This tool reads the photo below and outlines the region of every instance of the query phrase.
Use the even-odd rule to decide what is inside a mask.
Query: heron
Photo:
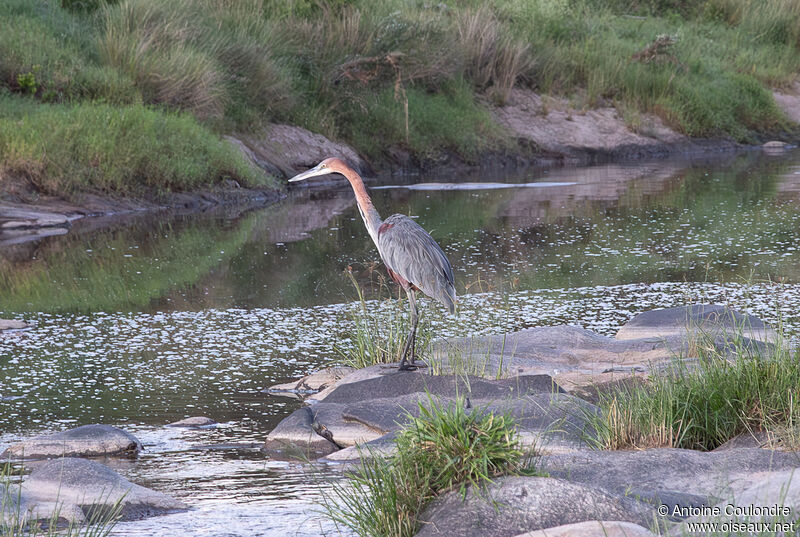
[[[292,177],[288,182],[295,182],[318,176],[336,173],[343,175],[349,182],[354,192],[358,208],[368,233],[374,243],[390,277],[406,292],[410,308],[411,328],[406,338],[399,367],[401,371],[416,370],[415,341],[418,322],[418,311],[415,292],[420,291],[446,306],[451,313],[455,313],[456,296],[452,266],[441,248],[428,232],[407,215],[393,214],[383,221],[375,208],[359,174],[340,158],[327,158],[311,169]]]

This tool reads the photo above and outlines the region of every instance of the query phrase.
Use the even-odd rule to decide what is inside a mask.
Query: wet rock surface
[[[143,449],[139,440],[133,435],[121,429],[108,425],[93,424],[81,426],[76,428],[54,434],[38,436],[27,440],[11,444],[0,456],[6,458],[26,458],[30,459],[41,458],[68,457],[123,456],[135,456]]]
[[[6,512],[6,517],[18,513],[36,520],[51,518],[56,512],[59,518],[68,522],[83,522],[97,509],[108,511],[119,505],[122,520],[133,520],[188,509],[186,505],[164,494],[130,482],[106,466],[94,461],[77,458],[61,458],[38,464],[20,486],[11,485],[6,493],[8,497],[19,498],[12,508],[22,510]]]
[[[545,530],[538,530],[518,535],[515,537],[653,537],[655,534],[643,527],[633,523],[617,521],[588,521],[548,528]]]
[[[216,421],[208,417],[202,416],[196,416],[183,419],[166,425],[166,427],[185,428],[199,428],[212,427],[218,424]]]

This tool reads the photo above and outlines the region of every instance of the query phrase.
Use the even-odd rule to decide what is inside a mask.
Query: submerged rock
[[[133,435],[121,429],[108,425],[94,424],[81,426],[76,428],[54,434],[38,436],[31,439],[12,444],[2,453],[0,457],[27,458],[82,457],[107,456],[136,456],[143,448],[139,440]]]
[[[89,514],[98,509],[107,511],[120,504],[122,520],[134,520],[189,508],[185,504],[164,494],[130,482],[111,469],[97,462],[78,458],[63,458],[48,461],[36,467],[20,486],[11,486],[7,492],[7,496],[21,499],[5,515],[23,517],[33,520],[50,519],[56,512],[59,518],[70,522],[84,522]]]
[[[216,421],[210,418],[201,416],[196,416],[183,419],[166,425],[166,427],[187,428],[191,428],[212,427],[218,424]]]
[[[549,477],[505,477],[497,479],[479,493],[470,487],[464,500],[459,491],[452,491],[439,498],[422,512],[417,537],[445,536],[473,537],[513,537],[523,533],[587,521],[606,520],[624,521],[646,526],[654,521],[655,509],[630,497],[612,495],[598,488]]]

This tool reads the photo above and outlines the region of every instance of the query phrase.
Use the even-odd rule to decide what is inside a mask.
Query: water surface
[[[318,535],[333,528],[316,514],[321,476],[312,476],[304,465],[267,460],[256,448],[270,430],[299,403],[263,394],[265,388],[336,362],[348,344],[355,293],[345,271],[350,267],[374,309],[388,308],[384,271],[360,219],[347,183],[325,189],[298,189],[277,205],[254,211],[224,210],[201,214],[152,213],[115,220],[111,226],[80,220],[68,234],[21,243],[0,238],[0,316],[34,321],[35,328],[0,337],[0,443],[88,423],[112,423],[138,434],[148,448],[136,462],[115,461],[116,469],[134,481],[174,495],[197,508],[192,512],[119,525],[118,535]],[[370,192],[382,215],[409,213],[438,240],[453,264],[461,302],[459,318],[447,317],[440,306],[423,301],[423,315],[433,320],[439,336],[492,332],[571,322],[609,335],[636,313],[649,309],[703,301],[726,303],[769,320],[783,319],[790,333],[800,331],[800,156],[766,157],[753,153],[709,161],[664,161],[572,169],[392,179]],[[192,415],[208,415],[223,424],[219,428],[188,431],[162,428],[164,424]]]

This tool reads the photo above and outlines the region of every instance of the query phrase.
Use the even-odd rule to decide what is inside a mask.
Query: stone
[[[70,522],[83,522],[85,514],[89,513],[98,508],[108,509],[120,502],[122,520],[134,520],[187,509],[185,504],[164,494],[133,483],[124,478],[108,467],[94,461],[77,458],[62,458],[48,461],[36,466],[29,476],[25,478],[20,488],[9,492],[13,494],[18,493],[22,500],[22,507],[33,508],[36,519],[49,518],[58,507],[59,515]]]
[[[314,419],[310,407],[304,407],[297,410],[281,421],[268,435],[262,449],[272,458],[307,458],[312,459],[330,454],[341,448],[333,442],[316,433],[312,427]]]
[[[228,137],[228,141],[237,146],[257,164],[268,171],[289,177],[314,166],[326,158],[335,156],[343,159],[363,175],[367,168],[365,161],[359,157],[358,153],[346,144],[335,142],[321,135],[296,126],[280,124],[269,124],[259,133],[244,135],[238,134],[234,137]]]
[[[655,537],[655,534],[649,530],[639,525],[626,522],[612,521],[588,521],[554,527],[543,530],[538,530],[518,535],[515,537]]]
[[[267,393],[278,395],[299,395],[301,396],[316,393],[336,384],[336,382],[342,379],[355,371],[354,367],[338,366],[324,369],[306,376],[296,381],[285,383],[275,385],[267,389]]]
[[[54,434],[38,436],[31,439],[12,444],[0,456],[5,457],[33,459],[38,458],[71,457],[116,456],[136,456],[143,448],[139,440],[133,435],[121,429],[108,425],[93,424],[79,427]]]
[[[731,335],[741,332],[747,338],[763,341],[773,340],[775,332],[763,321],[757,317],[741,313],[722,305],[700,304],[699,305],[683,306],[652,310],[637,315],[620,328],[615,336],[616,340],[628,340],[644,338],[665,338],[671,336],[684,336],[691,332],[714,333],[722,332]]]
[[[614,496],[599,488],[550,477],[504,477],[496,479],[484,490],[476,492],[471,486],[463,500],[460,491],[452,491],[435,500],[422,512],[417,537],[447,535],[463,537],[512,537],[522,533],[586,521],[605,520],[617,520],[642,525],[650,524],[654,519],[655,512],[652,507],[622,495]]]
[[[166,425],[166,427],[187,428],[206,428],[216,426],[217,422],[211,418],[200,416],[196,416],[183,419]]]
[[[630,495],[654,505],[665,504],[671,513],[674,507],[712,505],[720,499],[731,496],[751,482],[753,477],[797,467],[799,463],[795,454],[755,448],[736,448],[723,451],[706,452],[669,448],[657,448],[638,451],[592,451],[550,455],[540,458],[540,468],[551,476],[602,488],[610,493]]]
[[[19,330],[27,328],[32,325],[20,320],[12,320],[0,319],[0,332],[7,330]]]
[[[798,527],[798,513],[800,513],[800,462],[797,467],[779,472],[774,472],[762,477],[750,480],[724,500],[714,506],[718,511],[718,515],[691,516],[670,530],[670,535],[679,536],[686,535],[688,530],[687,524],[691,522],[727,522],[785,524],[786,530],[770,531],[754,532],[759,535],[787,535],[796,534]]]
[[[528,375],[497,380],[489,380],[471,376],[465,378],[452,375],[436,376],[418,372],[402,372],[394,370],[388,374],[364,380],[339,385],[321,401],[327,403],[355,403],[376,398],[376,394],[383,399],[420,392],[445,397],[455,397],[460,394],[475,399],[504,399],[532,393],[549,393],[553,391],[562,391],[548,375]]]

